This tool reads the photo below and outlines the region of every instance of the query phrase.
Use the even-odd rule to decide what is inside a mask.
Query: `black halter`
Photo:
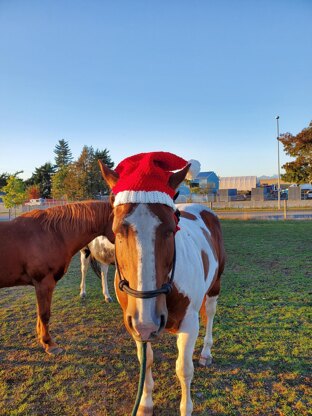
[[[149,291],[138,291],[133,289],[129,286],[129,282],[124,278],[122,279],[117,259],[115,252],[115,257],[116,267],[119,279],[118,285],[120,290],[125,291],[129,295],[138,298],[142,299],[146,299],[156,297],[161,294],[168,295],[172,290],[174,276],[176,260],[176,256],[175,243],[174,244],[174,252],[172,269],[171,274],[169,281],[163,284],[161,288]]]
[[[138,298],[142,299],[146,299],[156,297],[161,294],[169,295],[172,291],[174,277],[176,261],[176,253],[175,238],[174,240],[174,248],[173,261],[171,275],[168,282],[165,283],[158,289],[147,291],[138,291],[133,289],[129,286],[129,282],[124,278],[122,278],[119,267],[116,254],[116,244],[115,247],[115,260],[116,268],[119,280],[118,286],[121,291],[125,291],[129,295]],[[176,219],[176,224],[179,222],[180,213],[177,209],[174,214]],[[177,226],[177,230],[179,229]]]

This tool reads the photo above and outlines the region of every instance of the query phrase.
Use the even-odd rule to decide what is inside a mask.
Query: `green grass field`
[[[214,329],[213,364],[207,368],[198,367],[197,362],[202,345],[203,327],[195,349],[195,372],[192,388],[195,415],[282,415],[312,415],[311,391],[309,387],[311,366],[311,305],[309,301],[312,291],[312,221],[260,222],[222,221],[227,256],[227,261]],[[103,301],[99,280],[89,271],[87,282],[87,298],[84,302],[79,299],[80,268],[78,255],[72,261],[69,272],[58,284],[53,301],[51,331],[57,342],[66,350],[58,357],[47,356],[37,343],[35,333],[36,311],[34,290],[30,287],[0,289],[0,415],[47,416],[100,416],[129,415],[135,400],[139,370],[134,343],[124,329],[121,312],[117,303],[107,304]],[[178,415],[180,391],[175,372],[176,347],[174,336],[164,334],[158,343],[154,345],[155,415]],[[109,275],[112,284],[113,268]]]

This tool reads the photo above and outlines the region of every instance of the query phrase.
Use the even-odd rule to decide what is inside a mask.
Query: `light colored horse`
[[[51,311],[51,304],[53,292],[56,284],[66,272],[73,255],[89,242],[99,235],[106,235],[114,242],[114,237],[111,230],[112,220],[111,216],[112,212],[110,203],[95,201],[85,201],[87,202],[74,203],[42,210],[34,210],[20,216],[12,221],[0,222],[0,288],[22,285],[31,285],[35,288],[37,300],[37,332],[39,341],[47,353],[54,355],[62,351],[53,340],[49,332],[49,323]]]
[[[101,278],[102,288],[103,295],[106,302],[112,302],[112,299],[110,295],[107,280],[108,269],[110,264],[114,264],[115,257],[114,252],[114,245],[104,236],[100,236],[89,242],[87,246],[80,250],[81,270],[80,298],[86,298],[86,276],[89,265],[91,260],[91,265],[96,274]]]
[[[152,375],[153,353],[151,344],[165,330],[177,335],[178,357],[176,363],[176,372],[181,384],[182,394],[180,406],[181,416],[188,416],[192,414],[193,407],[190,388],[194,370],[192,358],[195,344],[199,331],[199,315],[200,309],[208,318],[204,343],[199,361],[202,366],[211,363],[212,328],[220,286],[220,279],[224,266],[224,249],[220,225],[217,216],[205,206],[194,204],[177,206],[181,213],[180,230],[176,226],[178,214],[172,207],[159,203],[125,203],[114,207],[113,231],[115,235],[116,255],[116,264],[115,287],[118,300],[123,310],[125,326],[138,345],[138,359],[141,360],[139,344],[147,341],[147,356],[146,373],[143,394],[140,404],[138,415],[153,415],[152,393],[154,384]],[[100,163],[103,177],[112,189],[118,182],[119,174]],[[189,166],[171,175],[167,185],[175,190],[185,177]]]

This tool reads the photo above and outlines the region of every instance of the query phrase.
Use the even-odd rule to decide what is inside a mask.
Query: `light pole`
[[[278,209],[282,208],[281,207],[280,202],[280,160],[279,143],[280,143],[279,138],[279,116],[276,116],[277,126],[277,135],[278,153]]]

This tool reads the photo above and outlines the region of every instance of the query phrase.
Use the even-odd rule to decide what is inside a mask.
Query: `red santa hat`
[[[175,209],[173,199],[176,191],[168,185],[168,181],[174,170],[175,171],[183,168],[189,163],[182,158],[169,152],[150,152],[148,153],[141,153],[127,158],[118,164],[115,170],[119,174],[119,179],[117,183],[112,189],[115,196],[114,206],[129,203],[161,203],[169,206]]]

